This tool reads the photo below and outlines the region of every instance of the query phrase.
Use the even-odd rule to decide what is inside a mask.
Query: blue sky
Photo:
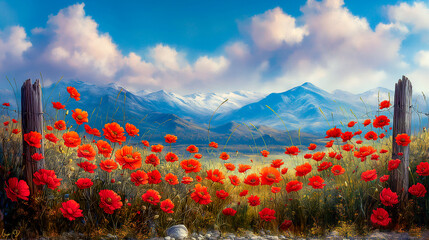
[[[134,90],[148,89],[153,90],[163,89],[182,93],[241,90],[280,92],[307,81],[330,91],[338,88],[352,92],[361,92],[378,86],[392,89],[396,80],[403,74],[409,76],[418,92],[429,88],[426,77],[429,73],[429,1],[350,1],[333,0],[255,1],[125,1],[121,4],[117,1],[46,1],[41,2],[15,0],[0,2],[0,88],[7,87],[5,77],[20,79],[37,78],[41,72],[47,81],[54,82],[62,76],[66,79],[77,79],[98,84],[114,82]]]

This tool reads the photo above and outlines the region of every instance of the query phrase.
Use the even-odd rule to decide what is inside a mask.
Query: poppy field
[[[214,229],[224,232],[235,232],[269,230],[274,233],[296,236],[324,236],[334,229],[345,236],[359,236],[374,230],[418,231],[429,227],[429,198],[427,192],[429,185],[429,134],[424,130],[410,136],[406,134],[392,135],[392,103],[388,100],[380,101],[376,116],[331,124],[327,121],[325,138],[309,145],[285,145],[280,154],[275,154],[266,149],[238,161],[235,153],[221,151],[221,143],[211,140],[204,146],[189,145],[185,148],[174,147],[181,140],[172,133],[164,136],[165,142],[150,142],[132,122],[107,122],[102,129],[94,128],[86,109],[67,109],[67,102],[81,100],[78,89],[69,87],[63,91],[70,95],[66,103],[52,102],[44,108],[55,108],[55,118],[45,118],[44,132],[32,132],[22,135],[20,119],[13,119],[14,112],[9,103],[3,103],[1,107],[0,145],[0,208],[1,212],[0,232],[9,233],[17,230],[22,238],[55,237],[70,231],[78,232],[92,240],[111,233],[121,238],[145,239],[157,236],[165,237],[165,230],[173,225],[184,224],[192,233]],[[410,183],[407,193],[407,200],[403,201],[389,186],[390,175],[403,163],[401,159],[392,159],[391,151],[394,144],[410,149],[410,161],[408,171]],[[46,166],[33,174],[32,179],[38,190],[32,194],[23,172],[22,144],[38,149],[44,146],[44,154],[36,153],[31,156],[33,162],[44,161]],[[69,111],[73,120],[65,121]]]

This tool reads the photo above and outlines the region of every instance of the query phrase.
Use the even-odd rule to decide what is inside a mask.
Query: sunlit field
[[[4,233],[20,232],[19,238],[57,237],[66,232],[77,232],[90,239],[94,239],[111,234],[124,238],[147,239],[153,237],[165,237],[167,228],[179,224],[184,224],[190,232],[205,232],[214,229],[224,233],[232,232],[238,235],[246,231],[270,231],[272,235],[299,236],[323,236],[335,230],[345,237],[362,236],[376,229],[383,230],[407,231],[418,237],[422,229],[429,227],[429,200],[426,189],[429,185],[429,165],[428,161],[429,133],[423,130],[411,136],[404,134],[392,136],[392,106],[389,100],[380,101],[377,115],[368,119],[354,119],[347,123],[326,121],[326,137],[323,143],[293,146],[286,142],[282,149],[269,149],[277,154],[270,153],[263,144],[255,154],[248,155],[232,150],[234,146],[223,149],[225,143],[211,142],[209,132],[206,146],[200,147],[193,145],[177,147],[180,143],[174,132],[166,135],[164,142],[152,142],[132,123],[109,122],[101,129],[91,128],[96,124],[89,120],[91,114],[84,109],[67,109],[67,103],[80,100],[79,89],[70,88],[58,90],[71,95],[66,103],[54,102],[47,104],[45,108],[55,108],[56,114],[51,118],[45,118],[44,132],[32,132],[21,136],[21,121],[8,103],[1,105],[0,148],[0,208],[2,212],[0,227]],[[398,195],[389,189],[389,176],[403,163],[398,159],[390,159],[393,144],[410,147],[410,155],[408,200],[404,202],[398,201]],[[44,155],[36,154],[32,155],[32,161],[45,161],[45,168],[37,171],[33,176],[33,181],[41,190],[31,196],[24,174],[22,148],[23,144],[38,148],[44,145]],[[393,225],[392,213],[395,208],[399,213],[397,224]],[[72,115],[73,121],[65,122],[68,115]]]

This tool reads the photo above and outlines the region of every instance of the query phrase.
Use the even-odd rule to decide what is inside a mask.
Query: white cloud
[[[412,3],[412,5],[404,2],[397,5],[388,7],[388,15],[390,19],[396,22],[400,22],[412,26],[414,31],[425,30],[429,30],[429,9],[427,5],[423,2],[416,2],[418,1]]]
[[[251,21],[250,32],[253,40],[258,47],[265,50],[274,50],[280,47],[285,44],[290,45],[294,45],[301,42],[308,33],[306,26],[297,27],[295,18],[291,16],[286,14],[278,7],[267,11],[263,14],[254,16]]]
[[[21,64],[23,60],[23,54],[33,45],[27,38],[26,32],[23,27],[17,26],[12,27],[8,28],[4,31],[0,31],[0,69],[6,68],[8,66],[12,63]]]

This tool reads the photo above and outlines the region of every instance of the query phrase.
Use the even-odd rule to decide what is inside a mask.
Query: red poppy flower
[[[181,168],[185,170],[185,173],[198,172],[201,170],[201,164],[198,160],[192,159],[188,159],[190,160],[183,160],[180,162]]]
[[[391,105],[390,101],[386,100],[382,101],[379,105],[379,109],[389,108]]]
[[[383,205],[388,206],[392,206],[399,203],[398,199],[398,195],[394,192],[392,192],[390,188],[385,188],[381,191],[380,196],[380,200]]]
[[[114,122],[105,124],[103,129],[103,133],[104,137],[113,143],[115,142],[120,144],[119,145],[126,141],[126,138],[124,130],[118,123]]]
[[[239,185],[240,181],[240,179],[235,175],[230,175],[229,178],[232,185],[237,186]]]
[[[302,189],[303,185],[303,183],[302,183],[297,180],[293,180],[289,182],[288,182],[286,186],[286,190],[288,193],[292,192],[296,192]]]
[[[347,151],[351,151],[354,147],[354,146],[350,144],[346,144],[342,146],[342,148],[343,150],[349,152]]]
[[[133,147],[131,146],[123,146],[122,148],[116,151],[115,156],[115,161],[117,162],[121,165],[123,169],[128,169],[133,170],[137,169],[141,167],[142,161],[141,154],[138,152],[133,152]]]
[[[137,170],[136,172],[131,173],[130,178],[131,176],[131,182],[133,182],[135,186],[144,185],[148,183],[148,174],[141,170]]]
[[[388,181],[389,177],[389,175],[382,175],[384,176],[380,177],[380,182],[384,182]]]
[[[194,188],[194,190],[191,194],[191,198],[197,203],[201,204],[206,205],[212,202],[211,197],[207,190],[207,187],[203,186],[200,184],[196,184]]]
[[[362,131],[360,130],[356,131],[354,134],[355,136],[363,134],[362,133]]]
[[[177,136],[169,134],[168,134],[163,138],[165,138],[165,142],[170,144],[172,143],[176,143],[177,137]]]
[[[240,195],[238,196],[241,196],[242,197],[247,195],[248,194],[248,190],[244,190],[238,194]]]
[[[64,133],[63,136],[62,135],[64,141],[64,145],[71,148],[74,148],[80,145],[81,143],[81,139],[78,134],[77,132],[71,131],[70,132]]]
[[[31,157],[34,161],[39,161],[45,158],[44,157],[42,154],[38,153],[34,153]]]
[[[290,146],[292,147],[286,148],[285,154],[292,155],[298,155],[299,151],[300,152],[298,147],[294,146]]]
[[[142,200],[148,203],[155,205],[160,202],[161,197],[158,191],[150,189],[149,188],[142,196]]]
[[[48,134],[46,134],[45,137],[46,139],[54,143],[56,143],[60,140],[54,135],[56,134],[50,133]]]
[[[234,171],[235,169],[236,168],[234,164],[230,163],[225,163],[224,166],[230,171]]]
[[[225,177],[223,173],[217,169],[214,170],[210,169],[211,170],[207,170],[207,175],[206,179],[212,180],[214,182],[218,182],[222,184],[223,184],[223,179],[225,179]]]
[[[114,212],[114,210],[119,209],[123,206],[123,203],[121,201],[121,197],[113,191],[111,190],[101,190],[99,193],[100,198],[100,202],[99,206],[103,209],[105,213],[109,214],[113,214]]]
[[[139,136],[139,130],[135,125],[128,123],[126,123],[125,129],[129,136],[133,137],[138,136]]]
[[[270,208],[265,208],[259,212],[259,215],[262,220],[264,220],[268,222],[272,220],[274,220],[277,218],[273,215],[275,215],[275,210],[269,209]]]
[[[397,156],[403,156],[403,153],[401,152],[396,153],[399,155]]]
[[[354,126],[357,122],[355,121],[351,121],[348,123],[348,127],[350,127],[350,128]]]
[[[313,143],[311,143],[308,148],[308,150],[315,150],[317,147],[317,145]]]
[[[89,173],[94,173],[94,171],[97,167],[96,165],[86,161],[85,161],[81,163],[77,163],[77,165],[85,171]]]
[[[89,125],[85,124],[84,126],[85,130],[88,134],[93,135],[99,137],[101,136],[101,134],[99,130],[95,128],[91,128]]]
[[[92,180],[88,178],[82,178],[78,179],[75,183],[79,189],[84,189],[89,188],[94,185],[93,184]]]
[[[383,115],[379,115],[381,116],[375,116],[377,117],[373,120],[373,124],[374,128],[383,128],[385,126],[389,125],[390,121],[390,120],[387,116]]]
[[[308,185],[312,186],[314,190],[315,189],[323,189],[323,187],[327,184],[323,184],[324,180],[324,179],[319,176],[314,176],[310,178],[309,181]]]
[[[275,168],[279,168],[285,163],[281,160],[283,159],[275,159],[277,160],[273,160],[271,164],[271,167]]]
[[[213,148],[218,148],[218,144],[215,142],[211,142],[210,141],[209,146]]]
[[[225,200],[227,196],[228,198],[229,194],[230,193],[228,193],[224,190],[219,190],[221,191],[216,191],[216,196],[220,199]]]
[[[244,183],[252,186],[256,186],[259,185],[260,181],[260,179],[258,175],[259,174],[254,173],[249,175],[244,179]]]
[[[334,127],[334,128],[327,130],[325,138],[336,138],[340,137],[342,132],[341,133],[341,129]]]
[[[382,153],[387,153],[388,151],[389,150],[382,149],[381,148],[380,153],[384,154]]]
[[[162,181],[160,172],[158,170],[154,170],[152,171],[151,171],[147,173],[148,177],[148,183],[151,184],[157,184],[161,182]]]
[[[247,170],[251,169],[251,166],[250,165],[240,164],[239,163],[239,167],[238,171],[241,173],[245,173]]]
[[[79,217],[83,217],[81,208],[80,210],[79,208],[80,208],[79,202],[78,204],[75,200],[69,200],[67,201],[62,203],[62,208],[60,208],[60,210],[65,218],[70,219],[68,220],[72,221]]]
[[[309,163],[305,163],[301,165],[299,165],[295,168],[296,172],[296,176],[305,176],[309,173],[311,172],[312,168],[312,167]]]
[[[193,156],[197,159],[201,159],[202,157],[202,155],[198,153]]]
[[[225,161],[229,159],[229,155],[225,152],[223,152],[221,153],[219,158]]]
[[[329,154],[328,154],[330,158],[336,158],[334,157],[338,154],[335,152],[329,152]]]
[[[281,189],[280,187],[274,187],[274,185],[271,189],[271,192],[274,193],[278,193],[282,190]]]
[[[75,89],[77,88],[72,87],[68,86],[70,87],[67,87],[67,91],[70,95],[70,98],[74,98],[77,101],[81,100],[80,99],[80,93]]]
[[[375,169],[371,170],[369,170],[362,173],[361,176],[361,180],[364,180],[366,182],[375,180],[377,178],[377,174]]]
[[[101,161],[100,164],[100,168],[105,171],[110,173],[113,170],[117,169],[118,166],[116,162],[111,159],[106,159],[105,161]]]
[[[395,139],[397,144],[401,146],[408,146],[408,145],[411,141],[409,136],[405,133],[403,134],[398,134]]]
[[[281,230],[285,231],[289,229],[292,225],[292,221],[290,220],[284,220],[279,227]]]
[[[418,167],[417,168],[416,173],[421,176],[429,176],[429,163],[427,162],[420,162],[420,164],[416,166]]]
[[[65,130],[66,130],[66,125],[65,121],[61,120],[57,121],[54,123],[55,130],[56,129],[60,131]]]
[[[235,215],[237,211],[231,208],[227,208],[223,209],[222,213],[227,216],[233,216]]]
[[[196,180],[199,182],[203,181],[202,180],[202,177],[200,176],[196,176]]]
[[[366,119],[363,123],[364,126],[366,126],[370,124],[371,124],[371,120],[370,119]]]
[[[362,144],[363,141],[362,140],[358,140],[357,139],[356,144]]]
[[[386,226],[390,223],[391,219],[389,216],[388,212],[382,208],[378,208],[373,210],[373,213],[370,218],[372,223],[378,225],[382,226]]]
[[[372,146],[363,146],[359,148],[359,151],[354,152],[354,156],[358,158],[365,158],[370,155],[376,152],[376,148],[375,150]]]
[[[171,173],[169,173],[165,175],[164,180],[170,184],[170,185],[174,185],[179,184],[179,182],[177,176]]]
[[[10,103],[4,103],[1,105],[8,107],[10,106]]]
[[[378,136],[374,131],[370,131],[366,133],[364,137],[365,139],[370,140],[375,140],[373,141],[377,140]]]
[[[424,197],[427,191],[423,184],[419,183],[416,184],[411,186],[410,186],[408,190],[410,194],[411,194],[417,197]]]
[[[193,178],[185,176],[184,178],[183,176],[181,183],[186,184],[191,184],[189,183],[193,182]]]
[[[328,142],[327,143],[325,146],[327,148],[329,148],[333,146],[334,140],[332,140]]]
[[[162,151],[164,147],[163,145],[159,144],[155,145],[152,145],[151,147],[151,151],[157,153],[163,152]]]
[[[379,133],[379,138],[382,139],[386,136],[384,135],[386,134],[382,133],[380,135]]]
[[[305,154],[304,157],[305,159],[309,159],[312,158],[313,155],[311,154]]]
[[[166,154],[165,159],[167,162],[175,162],[179,160],[178,156],[175,154],[171,152],[170,152]]]
[[[275,168],[271,167],[266,167],[262,168],[260,173],[261,177],[260,176],[261,181],[261,185],[272,185],[273,183],[277,183],[281,181],[279,180],[282,180],[280,172]]]
[[[143,140],[142,143],[144,146],[149,147],[149,142],[147,140]]]
[[[338,154],[334,157],[338,160],[341,160],[343,158],[342,154]]]
[[[5,121],[4,123],[3,121],[4,126],[8,126],[9,125],[9,121]]]
[[[18,182],[18,178],[14,177],[13,178],[9,178],[7,182],[5,182],[5,186],[6,196],[14,202],[18,201],[17,199],[19,198],[24,200],[28,200],[28,197],[30,194],[29,186],[27,184],[24,180],[19,180]]]
[[[14,134],[19,134],[21,131],[17,129],[13,129],[12,132]]]
[[[199,150],[198,147],[195,146],[195,145],[191,145],[187,147],[186,150],[187,151],[191,153],[198,153]]]
[[[46,126],[46,127],[48,131],[52,131],[53,129],[53,127],[51,126]]]
[[[76,109],[71,111],[73,112],[72,116],[74,120],[75,120],[78,125],[80,125],[85,122],[88,122],[88,113],[85,111],[80,110],[82,109]]]
[[[334,175],[338,176],[336,175],[342,175],[345,171],[344,167],[343,169],[341,165],[336,165],[332,167],[331,171]]]
[[[379,160],[379,155],[375,154],[372,154],[371,156],[371,160],[377,160],[375,161]]]
[[[101,154],[106,158],[110,157],[113,150],[109,143],[103,140],[98,140],[96,144],[98,150],[98,154]]]
[[[287,173],[288,169],[289,168],[284,167],[281,171],[281,175],[282,173],[283,175]]]
[[[312,155],[312,159],[316,161],[319,161],[323,160],[324,156],[325,158],[325,152],[317,152]]]
[[[322,162],[318,167],[318,171],[321,172],[319,171],[323,171],[329,168],[333,165],[331,162]]]
[[[267,157],[269,157],[267,156],[271,153],[270,152],[266,150],[262,150],[261,152],[262,156]]]
[[[146,157],[145,163],[147,164],[151,164],[155,167],[160,164],[160,160],[155,154],[151,154],[147,156]]]
[[[30,132],[25,134],[24,135],[24,141],[28,143],[27,144],[33,147],[40,148],[41,148],[41,144],[42,136],[40,133],[33,131]]]
[[[341,137],[343,142],[347,142],[347,141],[352,139],[354,135],[352,132],[348,131],[343,133],[342,132]]]
[[[34,173],[33,176],[33,182],[37,185],[47,185],[48,187],[49,188],[53,190],[57,188],[57,187],[61,185],[60,181],[63,179],[58,179],[54,171],[55,170],[51,170],[41,169],[40,170]]]
[[[85,158],[90,161],[95,159],[96,153],[93,147],[90,144],[80,145],[77,151],[77,156],[80,158]]]
[[[160,204],[161,211],[162,210],[166,213],[174,213],[174,211],[173,210],[175,205],[174,204],[170,199],[167,199],[163,201]]]
[[[247,200],[250,206],[256,206],[260,205],[260,198],[256,195],[251,195]]]
[[[398,167],[401,162],[401,160],[400,159],[396,159],[394,160],[390,160],[388,163],[388,170],[391,171],[398,168]]]

